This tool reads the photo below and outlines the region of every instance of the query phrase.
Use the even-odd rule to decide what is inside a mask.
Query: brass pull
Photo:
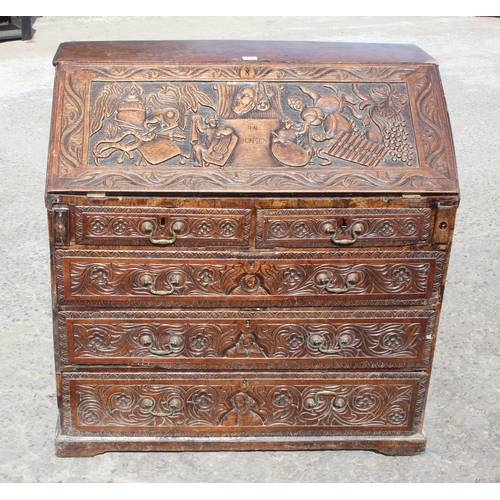
[[[304,402],[304,406],[309,409],[312,409],[318,406],[322,400],[323,397],[328,397],[332,396],[334,398],[332,402],[333,407],[339,409],[343,408],[346,404],[346,399],[340,396],[336,393],[332,391],[320,391],[315,393],[313,397],[307,398]]]
[[[355,285],[360,279],[359,273],[351,273],[348,275],[343,288],[333,287],[331,284],[331,279],[326,273],[322,273],[317,276],[316,281],[319,285],[325,285],[325,290],[331,293],[340,294],[345,293],[350,290],[351,286]]]
[[[309,342],[312,347],[317,348],[321,352],[325,354],[336,354],[342,351],[343,346],[349,344],[352,338],[348,335],[342,335],[339,340],[335,348],[331,349],[327,347],[327,344],[323,336],[318,334],[314,334],[309,338]]]
[[[333,225],[329,223],[325,223],[322,227],[323,232],[327,234],[332,234],[331,241],[336,244],[341,245],[350,245],[356,242],[359,235],[363,232],[364,228],[363,224],[359,223],[354,224],[352,228],[352,239],[336,239],[337,230],[335,229]]]
[[[175,274],[168,280],[169,286],[170,284],[170,289],[164,290],[156,290],[153,279],[150,275],[144,274],[146,275],[141,276],[139,280],[140,284],[148,288],[151,294],[164,296],[173,294],[176,290],[176,286],[182,285],[184,281],[181,275]]]
[[[168,417],[172,416],[176,409],[180,407],[181,403],[179,399],[175,398],[171,400],[168,406],[168,412],[158,412],[154,411],[155,401],[150,398],[146,398],[141,401],[140,405],[146,410],[148,414],[159,417]]]
[[[163,356],[171,354],[173,352],[173,348],[181,345],[181,338],[177,336],[172,336],[169,340],[167,344],[169,350],[161,350],[153,348],[153,338],[149,335],[145,334],[140,337],[140,342],[143,346],[147,347],[149,352],[155,355]]]
[[[149,233],[149,239],[151,243],[156,245],[165,246],[171,245],[175,243],[178,233],[182,232],[185,228],[185,224],[181,221],[177,221],[172,225],[171,230],[172,237],[169,239],[157,239],[153,238],[153,233],[154,227],[153,222],[147,221],[142,224],[142,229],[144,232]]]

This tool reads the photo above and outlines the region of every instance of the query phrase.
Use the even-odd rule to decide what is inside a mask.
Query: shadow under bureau
[[[50,234],[56,371],[59,414],[55,451],[61,456],[86,456],[108,451],[362,449],[405,455],[424,451],[426,440],[422,428],[442,297],[459,194],[451,133],[436,61],[413,45],[317,43],[313,42],[168,41],[162,42],[78,42],[61,44],[54,60],[56,69],[46,197]]]

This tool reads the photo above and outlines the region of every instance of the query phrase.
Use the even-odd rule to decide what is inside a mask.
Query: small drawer
[[[435,324],[435,310],[347,311],[326,311],[322,312],[275,310],[262,312],[242,311],[152,311],[148,312],[116,311],[105,313],[65,311],[58,313],[58,346],[62,363],[85,365],[103,365],[118,364],[155,366],[172,369],[281,369],[285,370],[310,369],[424,368],[429,361],[432,336]]]
[[[251,210],[239,209],[151,208],[91,206],[76,206],[75,243],[83,245],[115,245],[119,246],[136,245],[152,247],[173,248],[186,246],[193,247],[227,246],[248,247],[249,241]]]
[[[369,209],[353,208],[349,209],[334,208],[330,209],[297,209],[257,210],[256,248],[290,247],[322,247],[326,248],[341,247],[390,246],[407,245],[428,241],[431,217],[431,208],[411,208],[393,209],[377,208]]]
[[[423,305],[438,301],[445,253],[435,251],[413,252],[343,252],[287,253],[187,252],[97,251],[83,250],[58,250],[55,254],[58,301],[60,305],[112,307],[128,306],[137,308],[150,307],[269,307],[276,305],[280,307],[350,305]]]
[[[167,373],[108,372],[104,373],[67,372],[62,374],[62,431],[69,435],[84,435],[98,432],[102,435],[137,435],[160,434],[164,436],[228,436],[248,430],[254,435],[302,435],[307,436],[376,433],[391,435],[409,435],[416,432],[421,418],[427,375],[419,372],[395,373],[363,373],[351,374],[331,372],[327,376],[302,372],[291,374],[271,372],[257,374],[245,372],[232,374],[222,373],[185,372]]]

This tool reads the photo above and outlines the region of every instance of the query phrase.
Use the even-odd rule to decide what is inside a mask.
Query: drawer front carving
[[[257,221],[256,246],[260,248],[285,247],[302,247],[387,246],[411,244],[428,239],[431,215],[431,209],[427,208],[417,209],[301,209],[257,210]]]
[[[294,311],[258,313],[242,312],[205,312],[196,314],[154,311],[147,313],[120,311],[108,314],[67,312],[59,313],[59,341],[61,357],[65,363],[84,364],[145,364],[184,369],[206,369],[217,367],[224,369],[297,369],[368,368],[421,367],[429,360],[431,339],[435,322],[435,311],[401,311],[386,311],[326,312],[321,315]]]
[[[408,434],[416,430],[420,418],[426,375],[422,373],[390,374],[379,373],[347,374],[330,373],[327,379],[320,376],[311,376],[306,373],[298,375],[269,374],[259,375],[244,373],[235,375],[191,373],[177,373],[169,375],[153,373],[109,373],[103,374],[63,373],[63,401],[64,411],[63,426],[66,432],[80,434],[100,432],[106,433],[181,435],[230,435],[235,432],[239,434],[301,435],[357,433]]]
[[[136,245],[169,247],[190,246],[249,246],[250,219],[251,210],[242,209],[202,209],[115,207],[81,207],[76,207],[76,243],[94,245]]]
[[[421,304],[437,300],[442,272],[444,252],[401,252],[284,253],[267,257],[258,253],[209,253],[195,252],[171,253],[122,251],[118,252],[61,250],[56,253],[57,285],[60,304],[115,306],[126,304],[132,307],[167,307],[181,304],[189,307],[220,306],[259,307],[273,304],[288,305],[322,305]]]

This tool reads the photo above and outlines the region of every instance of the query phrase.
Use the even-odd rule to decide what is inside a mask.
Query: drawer
[[[429,361],[435,320],[435,310],[335,311],[314,312],[308,311],[285,311],[275,310],[258,312],[246,311],[152,311],[148,312],[120,311],[101,313],[66,311],[58,313],[58,348],[61,361],[66,364],[87,365],[95,364],[106,365],[120,364],[156,366],[173,369],[289,369],[349,369],[386,368],[413,369],[426,367]]]
[[[166,248],[187,246],[191,247],[230,246],[247,247],[249,243],[250,221],[251,210],[243,209],[150,208],[103,206],[76,206],[75,240],[77,244],[88,245],[137,245]]]
[[[91,372],[86,373],[68,372],[62,374],[62,431],[69,435],[84,435],[98,432],[102,435],[116,435],[215,436],[226,436],[248,431],[255,435],[320,435],[361,434],[408,435],[416,432],[421,416],[427,377],[426,373],[367,373],[349,374],[332,372],[326,376],[300,372],[289,375],[275,372],[259,374],[247,373],[195,373],[189,372],[163,373],[109,372],[105,373]]]
[[[413,252],[299,252],[293,253],[177,252],[103,251],[77,250],[57,250],[55,254],[58,301],[60,305],[112,307],[124,306],[140,308],[145,307],[258,307],[281,306],[382,305],[386,304],[419,305],[437,302],[443,272],[444,252],[433,251]]]
[[[334,208],[330,209],[301,209],[257,210],[256,248],[288,247],[322,247],[326,248],[341,247],[386,246],[409,245],[428,241],[431,219],[431,208],[404,208],[396,209],[374,208],[369,209],[357,208]]]

